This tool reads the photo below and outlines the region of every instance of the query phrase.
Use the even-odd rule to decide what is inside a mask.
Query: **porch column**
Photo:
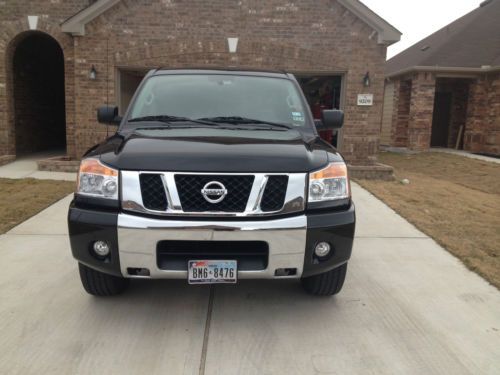
[[[400,77],[395,83],[395,98],[392,123],[392,146],[399,147],[408,147],[408,128],[411,93],[411,81]]]
[[[472,152],[481,152],[485,140],[485,136],[487,116],[484,115],[488,112],[488,93],[487,80],[483,77],[473,82],[470,86],[469,91],[469,98],[466,121],[464,139],[464,150]]]
[[[413,78],[411,89],[410,112],[408,126],[408,149],[419,151],[430,149],[432,126],[436,82],[435,77],[430,73],[421,73],[416,74]]]

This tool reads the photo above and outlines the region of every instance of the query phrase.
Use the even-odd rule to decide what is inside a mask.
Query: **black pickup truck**
[[[75,196],[69,208],[68,222],[72,253],[78,262],[82,285],[91,295],[108,296],[123,292],[132,278],[152,279],[159,278],[187,280],[190,284],[235,283],[240,279],[296,279],[301,281],[306,291],[316,295],[332,295],[338,293],[343,285],[352,248],[355,228],[355,212],[346,165],[341,155],[330,145],[319,138],[317,130],[339,129],[343,122],[343,112],[334,110],[323,110],[322,120],[315,123],[300,87],[293,75],[285,73],[220,70],[159,70],[149,72],[138,88],[125,115],[121,119],[115,107],[100,107],[98,112],[99,123],[120,125],[114,135],[87,151],[81,162]]]

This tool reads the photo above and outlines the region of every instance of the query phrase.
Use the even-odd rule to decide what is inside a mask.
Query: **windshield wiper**
[[[211,122],[207,120],[205,121],[200,119],[198,120],[185,117],[174,116],[166,115],[155,115],[151,116],[145,116],[133,118],[128,120],[128,122],[161,122],[167,124],[171,124],[175,122],[187,122],[200,124],[207,125],[218,125],[214,122]]]
[[[217,117],[201,118],[196,120],[205,121],[209,121],[213,123],[218,123],[241,124],[257,124],[268,125],[288,129],[292,127],[284,124],[278,123],[262,120],[247,118],[242,117],[238,116],[219,116]]]

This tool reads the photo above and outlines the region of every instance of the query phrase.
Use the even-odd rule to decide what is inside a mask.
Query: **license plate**
[[[203,284],[226,283],[237,283],[237,260],[190,260],[188,263],[188,280],[189,284]]]

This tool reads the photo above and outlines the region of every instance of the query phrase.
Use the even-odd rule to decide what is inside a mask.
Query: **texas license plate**
[[[188,263],[188,280],[189,284],[203,284],[226,283],[237,283],[237,260],[190,260]]]

